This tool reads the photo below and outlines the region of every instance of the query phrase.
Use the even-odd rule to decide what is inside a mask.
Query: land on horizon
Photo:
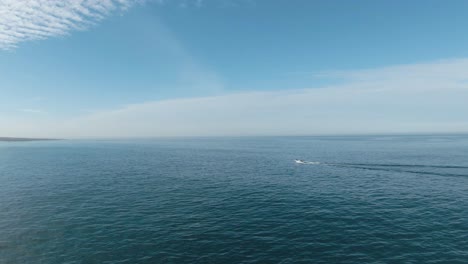
[[[7,142],[24,141],[38,141],[53,140],[57,140],[59,139],[43,138],[26,138],[8,137],[0,137],[0,142]]]

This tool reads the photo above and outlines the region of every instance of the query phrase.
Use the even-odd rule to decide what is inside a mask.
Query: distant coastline
[[[58,139],[39,138],[24,138],[6,137],[0,137],[0,142],[17,142],[34,141],[41,141],[56,140],[60,140]]]

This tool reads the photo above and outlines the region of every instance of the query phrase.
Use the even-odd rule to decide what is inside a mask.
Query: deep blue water
[[[0,263],[268,263],[468,263],[468,136],[381,136],[377,137],[291,137],[183,139],[68,141],[0,143]],[[317,165],[310,164],[298,165],[293,162],[294,158],[322,162]]]

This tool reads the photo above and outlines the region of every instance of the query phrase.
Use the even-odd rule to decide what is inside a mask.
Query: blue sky
[[[468,47],[468,1],[369,1],[249,0],[105,0],[65,0],[62,5],[52,0],[21,1],[3,0],[0,6],[0,135],[11,136],[108,137],[192,135],[265,135],[385,133],[468,132],[468,105]]]

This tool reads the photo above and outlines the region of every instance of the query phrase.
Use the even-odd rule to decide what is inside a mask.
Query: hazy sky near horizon
[[[323,134],[468,132],[468,33],[468,1],[412,1],[262,0],[0,0],[0,136],[45,137],[118,137]]]

